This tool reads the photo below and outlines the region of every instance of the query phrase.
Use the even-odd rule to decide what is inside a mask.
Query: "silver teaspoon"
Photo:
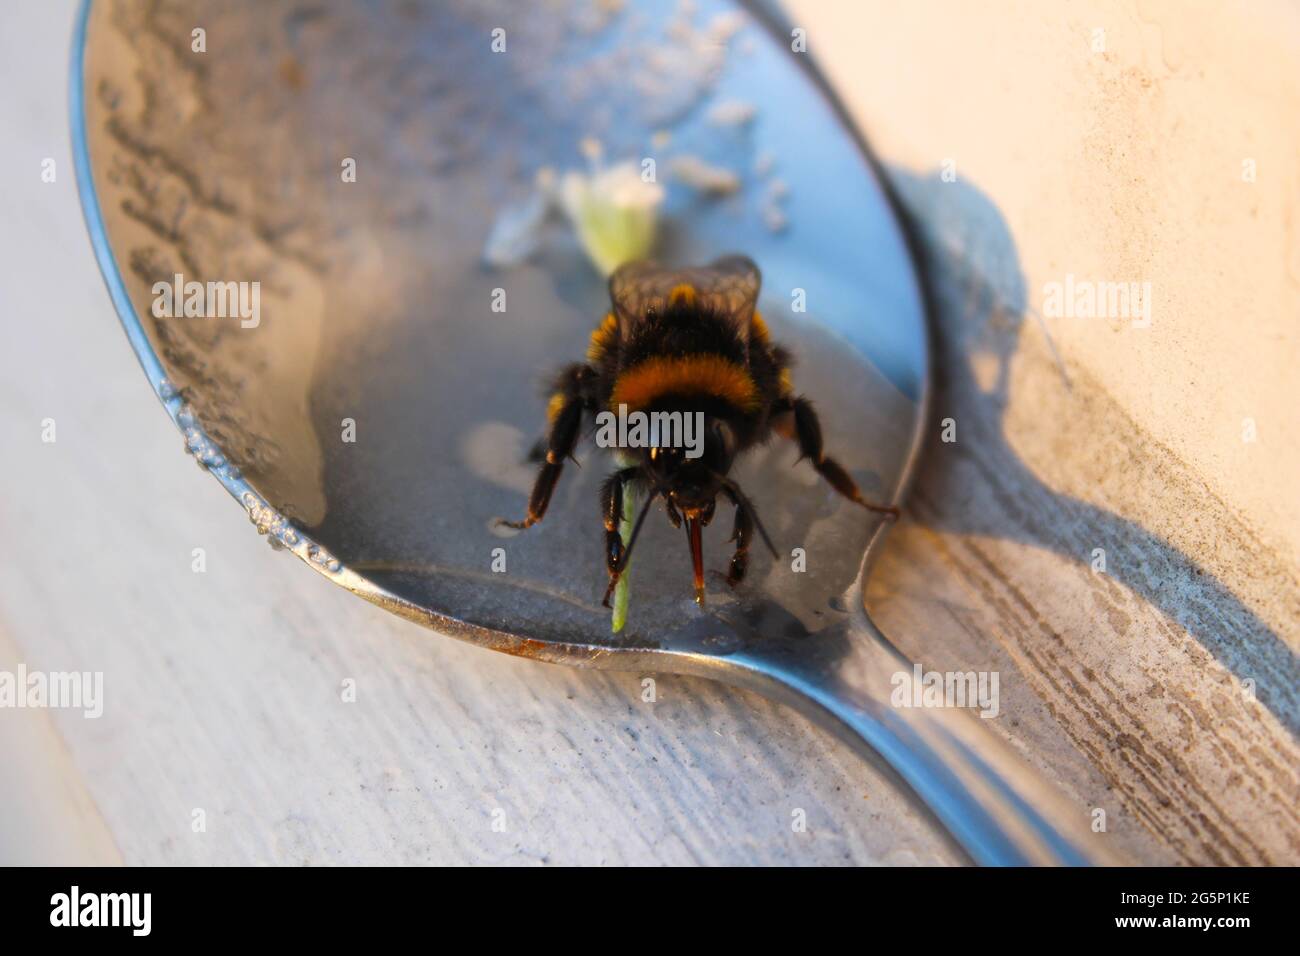
[[[787,29],[768,12],[707,0],[690,13],[650,0],[622,10],[474,2],[301,3],[94,0],[83,7],[74,44],[72,117],[79,186],[94,247],[116,310],[149,380],[196,458],[240,503],[259,531],[336,583],[393,612],[465,641],[550,663],[699,675],[752,689],[792,705],[891,769],[979,864],[1079,864],[1114,860],[1082,807],[1063,798],[967,708],[928,705],[906,688],[913,669],[873,624],[864,606],[864,582],[887,532],[878,519],[833,494],[787,445],[751,456],[736,473],[782,551],[778,562],[756,552],[746,584],[734,593],[712,581],[706,607],[695,605],[678,536],[663,519],[648,522],[632,568],[632,618],[616,638],[599,603],[604,581],[596,487],[608,466],[593,448],[565,476],[542,526],[505,538],[492,519],[519,511],[531,477],[522,453],[544,424],[536,385],[548,369],[581,356],[588,333],[608,308],[603,281],[559,225],[522,238],[518,264],[485,266],[483,251],[504,211],[529,200],[538,171],[589,173],[597,142],[605,160],[647,161],[666,185],[658,257],[696,265],[733,251],[751,256],[764,272],[763,312],[774,334],[797,353],[796,387],[818,403],[828,447],[875,502],[901,504],[928,419],[929,353],[922,293],[903,233],[861,141]],[[162,289],[233,282],[234,305],[204,317],[158,307]],[[725,555],[723,520],[704,539],[715,566]]]

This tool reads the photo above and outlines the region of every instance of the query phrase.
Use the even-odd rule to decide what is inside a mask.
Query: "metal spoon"
[[[764,269],[763,309],[774,332],[799,354],[797,385],[819,403],[828,445],[876,501],[901,503],[927,420],[929,357],[923,301],[903,234],[858,137],[772,14],[706,1],[690,16],[653,1],[619,14],[532,12],[519,5],[322,2],[270,8],[256,0],[85,3],[73,49],[72,117],[79,185],[95,251],[116,309],[148,378],[198,460],[239,500],[258,530],[338,584],[400,615],[484,647],[555,663],[708,676],[786,701],[890,767],[978,863],[1081,863],[1113,860],[1081,807],[1062,798],[965,709],[891,706],[891,696],[911,668],[866,616],[862,587],[886,531],[874,517],[832,494],[790,448],[773,446],[736,472],[786,556],[774,565],[755,557],[747,584],[734,594],[713,582],[707,607],[694,604],[677,537],[665,520],[648,522],[634,562],[631,623],[615,640],[600,601],[604,583],[595,490],[603,467],[593,451],[567,473],[544,523],[521,537],[498,538],[493,518],[519,511],[531,476],[522,453],[544,421],[535,383],[548,368],[580,356],[589,331],[606,309],[603,282],[563,230],[550,234],[524,265],[487,269],[481,254],[492,224],[543,167],[581,170],[589,161],[577,144],[597,137],[608,158],[654,159],[670,185],[660,257],[688,265],[743,251]],[[260,282],[257,317],[159,318],[152,305],[178,273],[186,280]],[[705,538],[716,565],[726,558],[718,521]]]

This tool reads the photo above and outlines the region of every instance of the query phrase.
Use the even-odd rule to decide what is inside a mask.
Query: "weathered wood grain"
[[[1183,863],[1288,864],[1300,853],[1300,782],[1296,741],[1300,668],[1293,650],[1300,607],[1289,563],[1252,531],[1250,519],[1225,502],[1118,407],[1083,367],[1067,362],[1068,386],[1033,320],[1020,321],[1026,304],[1004,299],[1005,280],[969,269],[967,251],[945,245],[944,235],[995,236],[998,223],[969,223],[963,231],[949,220],[988,207],[934,198],[948,186],[935,181],[902,183],[925,241],[939,327],[937,419],[953,418],[956,441],[945,443],[936,427],[909,510],[913,525],[899,530],[873,584],[879,617],[909,653],[940,671],[989,666],[990,640],[1011,659],[1026,685],[1102,779],[1074,776],[1067,785],[1082,798],[1141,824]],[[1005,366],[983,389],[971,365],[988,353]],[[1040,739],[1036,758],[1050,763],[1059,746]],[[935,615],[936,592],[949,591],[944,614]],[[1013,400],[1022,392],[1034,396],[1028,405]]]

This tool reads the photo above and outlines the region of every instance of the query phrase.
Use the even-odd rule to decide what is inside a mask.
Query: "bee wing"
[[[699,296],[712,305],[715,311],[730,316],[747,331],[756,308],[761,285],[761,275],[757,266],[750,258],[740,255],[730,255],[716,260],[707,267],[684,271],[690,273],[689,280]]]
[[[746,343],[761,284],[761,275],[755,263],[746,256],[732,255],[717,260],[705,267],[678,269],[668,269],[649,261],[629,263],[616,270],[609,280],[610,298],[624,339],[651,312],[660,312],[665,308],[673,291],[682,286],[690,287],[701,304],[726,317],[735,325],[737,336]]]
[[[627,330],[643,320],[647,312],[659,304],[667,290],[662,283],[662,277],[670,272],[652,261],[638,261],[622,265],[613,272],[609,280],[609,294],[613,310],[626,338]]]

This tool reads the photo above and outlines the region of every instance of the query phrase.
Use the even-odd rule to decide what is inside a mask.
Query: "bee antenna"
[[[779,560],[779,556],[754,506],[735,481],[715,473],[722,484],[733,495],[739,506],[745,510],[754,523],[764,543],[774,558]]]
[[[659,489],[655,488],[649,494],[643,506],[633,527],[632,533],[629,539],[618,568],[620,574],[627,568],[633,549],[652,503],[659,494]]]

